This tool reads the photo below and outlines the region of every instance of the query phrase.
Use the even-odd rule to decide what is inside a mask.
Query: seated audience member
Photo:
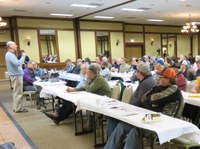
[[[158,86],[153,87],[152,90],[149,91],[142,96],[141,101],[142,107],[151,110],[158,112],[161,112],[166,114],[171,113],[168,108],[164,108],[166,104],[168,107],[170,103],[179,102],[182,97],[181,91],[179,89],[177,85],[175,85],[175,81],[174,79],[176,74],[173,68],[167,68],[163,73],[161,77],[160,78],[160,85]],[[120,123],[119,123],[109,139],[105,147],[105,149],[115,149],[122,145],[119,143],[122,142],[123,144],[123,135],[127,133],[128,133],[125,144],[124,148],[127,149],[138,149],[139,147],[140,142],[140,138],[138,130],[131,125],[122,122]]]
[[[113,65],[111,69],[112,72],[119,72],[120,67],[121,63],[121,58],[117,58],[116,60],[116,64]]]
[[[129,72],[130,68],[130,67],[131,66],[126,63],[126,59],[124,58],[121,59],[121,64],[119,70],[120,73]]]
[[[150,90],[155,86],[155,82],[152,76],[150,71],[150,67],[149,64],[142,62],[137,65],[137,69],[136,73],[137,79],[138,77],[140,81],[138,86],[132,97],[131,104],[136,106],[141,107],[142,105],[141,98],[144,94]],[[108,137],[110,136],[115,128],[119,122],[120,121],[113,118],[108,118],[108,127],[107,125],[108,133]]]
[[[197,67],[197,63],[196,63],[199,59],[200,61],[200,55],[196,55],[195,58],[195,62],[192,66],[192,70],[195,72],[196,72],[198,68]]]
[[[98,56],[95,58],[95,62],[100,65],[101,63],[101,58],[102,57]]]
[[[164,68],[164,61],[162,59],[158,59],[155,63],[154,65],[155,75],[154,73],[153,77],[157,85],[159,85],[159,83],[160,75],[161,75]]]
[[[150,65],[149,59],[150,58],[146,55],[143,56],[143,61],[148,64]]]
[[[49,112],[45,112],[45,115],[50,118],[54,121],[54,123],[58,125],[60,122],[69,117],[69,116],[73,111],[73,107],[71,102],[67,101],[62,99],[62,103],[63,103],[61,107],[54,113]],[[85,64],[83,64],[81,65],[81,69],[80,74],[81,78],[79,84],[75,87],[78,88],[84,86],[85,84],[86,71],[89,66],[86,62]]]
[[[44,70],[41,68],[36,64],[36,66],[34,70],[35,76],[36,77],[42,78],[44,75]]]
[[[82,61],[81,59],[77,59],[77,61],[76,65],[73,70],[72,73],[76,74],[80,74],[81,69]]]
[[[135,72],[137,67],[137,62],[138,60],[134,57],[133,56],[132,60],[129,72]]]
[[[155,61],[153,57],[150,57],[149,61],[150,65],[150,70],[153,71],[154,69],[154,67]]]
[[[23,81],[23,89],[26,91],[36,91],[39,93],[41,90],[41,88],[37,88],[37,90],[36,89],[33,85],[33,82],[36,81],[35,74],[35,72],[34,71],[37,66],[37,63],[33,60],[29,61],[27,64],[27,68],[26,66],[24,70]],[[38,95],[36,98],[36,105],[44,106],[45,107],[44,103],[42,98],[38,98],[40,97]]]
[[[26,55],[23,66],[23,70],[24,69],[26,65],[30,60],[28,56]],[[20,50],[20,53],[18,57],[17,56],[18,60],[22,57],[23,52],[24,53],[26,52],[24,50]]]
[[[195,77],[198,78],[200,75],[200,60],[197,60],[196,62],[197,68]]]
[[[105,56],[103,57],[102,58],[102,62],[107,62],[108,64],[108,68],[109,70],[113,67],[112,66],[108,61],[108,58]]]
[[[184,117],[186,117],[192,120],[192,123],[197,124],[199,123],[200,111],[199,107],[197,106],[192,105],[188,104],[185,104],[185,105],[182,115]],[[194,84],[194,85],[191,90],[191,93],[200,93],[200,77],[198,77]]]
[[[86,57],[83,62],[86,63],[88,63],[90,65],[91,64],[91,60],[87,57]]]
[[[84,91],[84,90],[88,92],[94,93],[99,95],[106,96],[110,97],[111,95],[111,90],[108,83],[107,82],[100,74],[99,76],[98,68],[94,65],[90,65],[86,72],[86,85],[82,87],[78,88],[67,88],[67,91],[70,92],[80,91]]]
[[[194,85],[191,90],[191,93],[200,93],[200,77],[198,77],[194,84]]]
[[[190,52],[188,55],[188,60],[192,66],[195,62],[195,59]]]
[[[75,66],[72,62],[71,59],[67,59],[66,62],[66,68],[65,66],[64,71],[66,71],[68,73],[72,73]]]
[[[23,89],[27,91],[36,91],[36,90],[33,85],[33,82],[36,81],[34,70],[37,65],[35,61],[31,60],[33,61],[29,61],[27,64],[27,65],[24,70],[23,81]]]
[[[173,59],[173,63],[172,67],[180,69],[180,64],[177,58],[175,58]]]
[[[190,62],[187,60],[187,56],[185,55],[180,55],[179,59],[180,58],[179,62],[180,60],[180,66],[184,60],[185,61],[187,62],[187,67],[190,68],[191,66]]]
[[[186,91],[187,81],[182,72],[183,71],[180,71],[176,68],[174,68],[174,69],[176,73],[176,78],[175,76],[176,83],[180,90],[185,91]]]
[[[190,81],[195,80],[195,76],[194,72],[190,69],[188,68],[188,64],[186,60],[183,60],[181,64],[181,68],[180,66],[182,73],[183,71],[183,74],[188,81]]]
[[[101,68],[100,75],[102,75],[108,82],[111,78],[111,73],[108,67],[108,63],[106,62],[101,62]]]
[[[117,65],[117,59],[116,58],[112,58],[111,64],[113,68],[114,67]]]
[[[104,95],[110,97],[111,95],[111,90],[106,80],[101,76],[100,77],[97,67],[94,65],[90,65],[89,68],[87,63],[86,63],[82,65],[82,67],[81,72],[83,76],[86,75],[86,78],[82,77],[82,82],[81,80],[78,86],[77,84],[77,88],[73,88],[69,87],[65,90],[68,92],[73,92],[78,91],[85,90],[92,93],[104,96]],[[54,122],[56,124],[58,124],[65,119],[73,112],[72,107],[72,103],[68,101],[63,100],[64,102],[62,107],[58,109],[57,113],[51,113],[47,112],[45,113],[47,117],[51,118]],[[81,86],[80,84],[81,82]]]
[[[164,67],[172,67],[173,65],[173,60],[171,58],[167,56],[168,57],[165,57]]]

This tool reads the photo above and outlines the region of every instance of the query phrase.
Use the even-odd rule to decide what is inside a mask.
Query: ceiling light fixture
[[[147,19],[147,21],[154,22],[163,22],[165,20],[155,19]]]
[[[56,13],[52,13],[49,15],[56,16],[60,16],[69,17],[74,15],[72,14],[60,14]]]
[[[194,32],[195,33],[199,32],[199,30],[193,21],[192,23],[191,20],[191,15],[189,14],[188,22],[186,22],[186,25],[184,25],[182,30],[181,31],[182,33],[186,33],[191,36],[192,36]]]
[[[107,19],[113,19],[115,17],[105,16],[94,16],[94,18],[98,18]]]
[[[72,4],[69,6],[80,7],[91,8],[95,8],[99,6],[94,5],[90,5],[78,4]]]
[[[2,18],[0,16],[0,27],[8,25],[7,24],[6,22],[2,22]]]
[[[143,9],[136,9],[128,8],[124,8],[120,10],[127,11],[134,11],[139,12],[146,11]]]

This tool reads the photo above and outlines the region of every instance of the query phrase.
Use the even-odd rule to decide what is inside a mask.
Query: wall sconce
[[[26,42],[27,46],[30,46],[30,42],[31,38],[26,38]]]
[[[154,39],[151,39],[151,47],[154,43]]]
[[[172,42],[170,40],[169,44],[169,47],[172,47]]]
[[[116,46],[118,46],[120,41],[118,40],[120,39],[117,39],[116,44]]]
[[[135,42],[135,40],[134,39],[130,39],[130,42]]]

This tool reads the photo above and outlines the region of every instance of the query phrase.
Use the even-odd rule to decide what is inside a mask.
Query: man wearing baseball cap
[[[142,104],[143,108],[149,109],[153,111],[165,113],[164,114],[172,115],[172,112],[174,108],[173,103],[181,102],[182,96],[181,92],[178,87],[175,83],[175,78],[176,74],[174,69],[172,68],[167,68],[166,70],[165,68],[160,78],[160,85],[158,86],[153,87],[152,90],[151,90],[143,95],[141,101],[142,99]],[[139,148],[140,140],[139,141],[140,138],[138,130],[131,125],[128,124],[123,122],[120,122],[117,126],[113,132],[106,145],[104,149],[115,149],[122,145],[119,143],[124,141],[121,140],[124,134],[124,133],[128,133],[125,144],[124,148],[129,149],[135,149]],[[167,104],[167,109],[166,107]]]
[[[161,75],[164,68],[164,63],[163,59],[158,59],[156,62],[155,60],[154,69],[156,72],[153,76],[154,79],[156,83],[156,85],[159,85],[159,81],[160,75]]]

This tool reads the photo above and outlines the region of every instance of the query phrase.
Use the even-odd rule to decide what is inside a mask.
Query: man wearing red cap
[[[145,93],[142,97],[142,102],[143,108],[149,109],[157,112],[161,112],[165,114],[171,115],[174,103],[180,102],[182,96],[181,92],[178,87],[175,83],[175,76],[176,74],[174,69],[172,68],[167,68],[166,70],[165,68],[160,78],[160,85],[158,86],[153,87],[149,92]],[[131,125],[122,122],[120,123],[119,123],[109,139],[104,149],[115,149],[119,147],[121,145],[120,142],[124,142],[122,140],[125,133],[129,133],[128,134],[125,144],[124,149],[135,149],[139,148],[140,137],[139,136],[138,130]],[[166,104],[168,108],[165,108]]]

